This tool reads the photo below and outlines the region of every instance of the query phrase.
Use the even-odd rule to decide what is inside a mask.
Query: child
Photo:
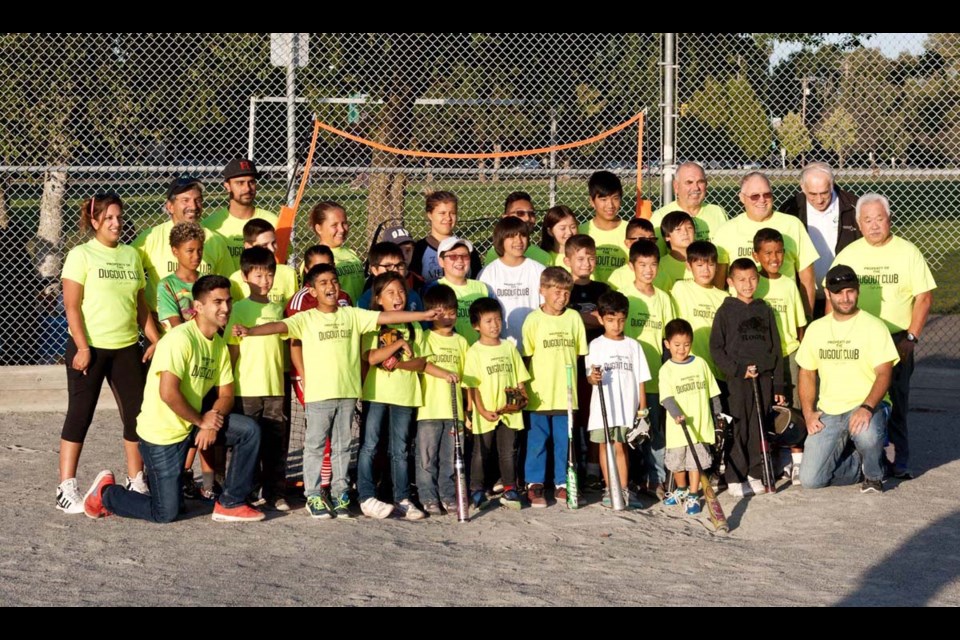
[[[669,506],[683,505],[688,515],[700,514],[700,475],[683,431],[684,423],[696,456],[702,468],[707,469],[712,465],[712,458],[708,445],[715,443],[714,416],[720,413],[719,388],[706,362],[701,358],[690,354],[695,331],[685,319],[676,318],[666,325],[664,345],[671,355],[661,368],[659,375],[660,402],[667,412],[665,465],[673,472],[676,490],[666,495],[663,504]]]
[[[421,503],[429,515],[442,515],[441,504],[448,515],[455,515],[457,507],[454,473],[454,436],[453,429],[457,428],[452,413],[450,383],[426,374],[422,374],[423,403],[417,414],[417,461],[416,482]],[[454,332],[454,327],[457,322],[458,298],[451,287],[437,284],[424,293],[424,304],[428,310],[439,309],[441,314],[433,323],[432,329],[426,332],[425,340],[428,362],[451,372],[461,379],[469,345],[464,337]],[[457,384],[456,391],[457,420],[464,421],[462,389]]]
[[[660,226],[661,234],[667,246],[667,251],[660,260],[657,280],[654,283],[657,287],[669,293],[672,291],[675,282],[682,280],[692,280],[693,275],[691,270],[687,268],[687,251],[689,247],[695,240],[695,227],[693,219],[687,213],[680,211],[675,211],[664,216]]]
[[[597,302],[600,296],[611,288],[607,284],[592,279],[596,266],[596,244],[593,238],[584,234],[579,234],[570,238],[565,245],[564,267],[572,274],[573,282],[569,306],[579,313],[587,331],[587,339],[590,340],[602,334],[602,328],[596,314]]]
[[[429,351],[421,328],[417,323],[389,324],[379,331],[369,331],[364,336],[363,359],[371,366],[364,380],[362,394],[365,432],[358,459],[358,491],[361,510],[367,517],[382,518],[394,509],[407,520],[421,520],[425,515],[409,498],[408,447],[411,427],[416,409],[424,402],[418,371],[457,383],[457,376],[428,362]],[[373,310],[398,312],[407,308],[405,278],[397,272],[387,272],[374,277],[372,289]],[[389,454],[394,497],[392,506],[377,499],[373,475],[373,462],[384,416],[389,424]],[[391,342],[382,337],[389,331],[398,332],[399,337]]]
[[[587,354],[587,343],[584,325],[577,312],[567,307],[574,284],[572,275],[560,267],[549,267],[541,273],[539,291],[545,303],[526,317],[522,330],[524,351],[529,358],[530,386],[528,410],[530,414],[530,430],[528,434],[525,467],[525,477],[528,483],[528,499],[534,509],[547,507],[543,485],[546,481],[547,441],[553,437],[553,470],[554,498],[559,503],[566,502],[566,463],[569,443],[567,414],[566,365],[575,365],[577,357]],[[577,393],[573,389],[573,410],[577,410]]]
[[[324,201],[314,206],[310,213],[310,222],[311,228],[319,240],[319,243],[331,248],[334,256],[338,278],[342,284],[342,288],[352,300],[357,300],[362,292],[365,278],[363,263],[355,252],[345,246],[349,233],[350,225],[344,208],[336,202]]]
[[[754,297],[763,300],[774,310],[781,342],[782,355],[785,360],[783,368],[784,375],[783,392],[788,405],[799,409],[798,381],[799,369],[795,359],[807,322],[802,301],[795,279],[784,277],[780,272],[784,257],[784,243],[782,234],[775,229],[765,228],[758,231],[754,238],[754,248],[753,259],[761,266],[761,274]],[[799,471],[802,460],[802,446],[792,446],[791,451],[791,462],[787,471],[793,485],[800,485]]]
[[[589,382],[594,385],[593,396],[603,392],[607,415],[607,419],[621,486],[615,488],[611,484],[606,455],[600,455],[600,462],[606,487],[602,501],[603,506],[612,507],[611,491],[620,490],[628,506],[642,506],[637,497],[628,490],[628,460],[625,447],[626,433],[633,425],[635,415],[647,415],[647,401],[644,385],[650,378],[650,371],[637,340],[623,336],[630,303],[622,293],[611,291],[600,296],[598,311],[605,334],[590,342],[586,365],[590,369]],[[599,446],[605,443],[600,401],[598,397],[591,404],[589,431],[591,441]]]
[[[536,212],[533,205],[531,196],[527,193],[522,191],[517,191],[509,194],[505,199],[504,210],[502,217],[515,217],[527,224],[530,236],[533,235],[536,222]],[[524,255],[528,258],[532,259],[546,267],[552,266],[552,257],[539,246],[531,242]],[[484,264],[488,265],[499,257],[492,245],[484,257]]]
[[[457,316],[455,331],[466,339],[468,344],[472,345],[479,338],[479,334],[470,323],[469,308],[476,299],[491,296],[491,291],[488,285],[482,282],[467,278],[473,246],[469,240],[451,236],[440,242],[437,249],[443,275],[436,283],[448,286],[457,296]]]
[[[570,208],[564,205],[558,205],[547,210],[542,225],[540,247],[543,251],[547,252],[550,258],[549,266],[557,266],[566,268],[564,263],[565,253],[565,243],[573,236],[577,234],[577,224],[575,215]]]
[[[235,412],[253,418],[260,427],[260,446],[255,485],[261,487],[264,500],[278,511],[288,511],[290,507],[285,499],[287,450],[285,445],[289,443],[289,422],[285,420],[284,403],[284,344],[280,335],[247,338],[242,341],[231,333],[234,325],[255,326],[259,324],[279,322],[284,318],[284,306],[269,299],[277,266],[273,253],[268,249],[256,246],[244,250],[240,258],[241,271],[250,296],[233,304],[228,325],[224,331],[234,372]]]
[[[528,259],[524,255],[529,242],[529,230],[525,222],[513,217],[500,219],[495,225],[493,235],[495,249],[500,258],[487,266],[480,274],[478,279],[489,287],[503,309],[503,337],[512,341],[516,347],[522,350],[522,325],[526,316],[540,305],[539,284],[544,267],[535,261]]]
[[[195,314],[192,303],[192,286],[200,276],[199,269],[202,262],[205,237],[203,228],[196,222],[183,222],[173,226],[169,235],[170,249],[178,263],[175,272],[163,278],[157,286],[157,312],[162,328],[168,330],[190,320]]]
[[[594,279],[606,283],[613,272],[627,262],[627,254],[623,247],[626,236],[626,226],[618,217],[622,199],[622,184],[616,175],[607,171],[597,171],[588,179],[588,186],[590,202],[595,214],[593,218],[580,226],[579,232],[593,237],[597,245],[597,265]]]
[[[426,196],[425,203],[426,216],[431,227],[428,235],[415,243],[410,270],[422,278],[424,288],[428,287],[444,274],[438,259],[438,248],[441,241],[455,235],[454,231],[457,221],[458,200],[455,194],[447,191],[437,191]],[[471,250],[470,269],[467,276],[479,274],[482,267],[480,256],[475,250]]]
[[[393,242],[379,242],[372,246],[368,255],[369,269],[371,276],[371,287],[365,290],[357,302],[357,307],[370,310],[372,298],[372,281],[376,276],[390,271],[398,273],[403,277],[408,288],[406,311],[419,311],[423,309],[423,303],[419,294],[409,289],[409,281],[407,277],[407,266],[402,248]]]
[[[759,277],[755,263],[749,258],[739,258],[730,265],[728,283],[736,292],[736,297],[727,297],[716,313],[710,337],[710,349],[714,361],[727,378],[730,413],[734,417],[732,442],[727,443],[724,450],[730,456],[725,473],[729,494],[740,497],[765,491],[762,480],[763,468],[759,431],[760,426],[752,380],[756,378],[759,384],[761,411],[768,412],[771,397],[775,396],[777,404],[783,404],[783,381],[781,343],[774,312],[767,304],[753,298]]]
[[[484,489],[484,466],[494,447],[494,437],[499,457],[499,471],[505,489],[500,502],[509,508],[517,509],[521,508],[520,497],[516,487],[516,436],[523,428],[523,418],[519,408],[507,404],[506,388],[518,388],[523,397],[528,396],[524,384],[530,377],[517,349],[510,341],[500,339],[503,314],[502,306],[493,298],[480,298],[470,306],[470,321],[481,337],[467,350],[463,383],[468,390],[470,403],[473,408],[471,429],[474,437],[470,479],[471,504],[479,510],[486,501]]]
[[[243,227],[244,250],[254,247],[261,247],[266,249],[272,254],[276,253],[276,237],[273,225],[268,221],[258,218],[252,218]],[[270,301],[285,306],[288,301],[299,290],[296,271],[292,268],[283,264],[277,264],[274,282],[269,294]],[[249,295],[249,288],[243,277],[241,269],[230,276],[231,284],[231,294],[234,304]]]
[[[375,330],[378,325],[409,322],[432,321],[439,314],[435,311],[418,313],[387,311],[378,312],[338,306],[340,289],[334,266],[322,264],[312,268],[305,277],[311,292],[318,302],[318,308],[282,320],[250,328],[239,324],[234,326],[234,335],[241,337],[287,333],[303,342],[307,428],[305,436],[303,459],[304,492],[307,499],[307,511],[313,518],[350,517],[347,475],[353,413],[361,391],[360,366],[361,339],[364,334]],[[333,505],[332,513],[320,490],[320,472],[326,440],[332,436],[332,483]],[[390,505],[380,517],[387,517],[393,509]]]
[[[647,403],[651,428],[649,441],[643,443],[642,448],[645,472],[640,481],[640,489],[663,498],[666,475],[663,458],[664,454],[664,435],[660,410],[658,377],[662,361],[663,331],[667,323],[675,317],[670,295],[655,286],[659,263],[661,259],[659,249],[652,242],[637,242],[630,248],[630,264],[635,274],[635,280],[619,291],[628,297],[629,305],[628,320],[625,329],[626,335],[639,341],[646,362],[651,372],[651,379],[646,383]]]
[[[692,273],[694,281],[680,281],[675,284],[671,293],[673,300],[675,317],[687,319],[693,328],[693,354],[706,362],[715,378],[721,383],[725,379],[714,363],[710,350],[710,335],[716,311],[728,296],[728,292],[716,288],[713,284],[717,267],[717,249],[711,242],[698,241],[691,244],[687,251],[687,267]]]
[[[628,255],[632,246],[639,240],[655,241],[656,238],[652,224],[645,218],[634,217],[628,221],[626,229],[626,237],[624,242]],[[634,282],[635,276],[633,268],[629,261],[611,274],[608,283],[613,290],[620,290]]]
[[[407,282],[408,291],[420,293],[423,288],[423,279],[419,274],[415,274],[410,268],[413,258],[415,246],[415,242],[406,229],[401,226],[393,226],[385,229],[381,237],[386,241],[392,243],[400,248],[404,260]],[[370,259],[368,254],[368,263],[369,265]]]

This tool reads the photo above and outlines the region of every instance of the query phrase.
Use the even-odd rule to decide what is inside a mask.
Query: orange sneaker
[[[257,509],[243,503],[234,507],[224,507],[221,502],[216,501],[212,516],[212,520],[220,522],[235,522],[260,521],[264,519],[265,515]]]
[[[108,470],[103,470],[97,476],[93,484],[84,497],[83,505],[85,514],[89,517],[95,519],[112,514],[103,506],[102,499],[102,492],[107,486],[115,484],[115,478],[113,473]]]

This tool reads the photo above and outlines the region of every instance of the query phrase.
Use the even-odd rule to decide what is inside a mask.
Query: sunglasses
[[[758,193],[746,195],[744,196],[750,201],[755,203],[760,201],[761,199],[766,200],[772,200],[773,196],[772,192],[765,192],[761,193]]]

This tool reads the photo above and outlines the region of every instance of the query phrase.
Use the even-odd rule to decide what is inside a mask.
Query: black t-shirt
[[[588,312],[596,309],[599,297],[604,293],[610,290],[609,286],[605,283],[594,281],[590,281],[588,284],[582,285],[575,284],[571,293],[570,301],[568,307],[580,312]],[[586,332],[588,342],[603,334],[602,328],[594,329],[588,328]]]

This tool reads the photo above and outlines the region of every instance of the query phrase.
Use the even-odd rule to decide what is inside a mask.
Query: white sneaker
[[[800,478],[800,469],[801,467],[800,463],[793,463],[790,472],[790,479],[792,484],[798,486],[802,486]]]
[[[766,489],[764,485],[762,480],[758,479],[748,476],[748,483],[752,494],[758,495],[766,493]]]
[[[128,475],[125,483],[124,488],[130,491],[134,491],[141,494],[149,496],[150,492],[149,487],[146,481],[143,471],[140,471],[136,476],[132,478]]]
[[[394,509],[393,505],[381,501],[371,496],[360,504],[362,515],[376,519],[384,519],[390,516]]]
[[[400,502],[395,504],[394,506],[398,513],[408,520],[420,520],[425,518],[425,513],[422,511],[413,503],[409,499],[405,499]]]
[[[56,508],[67,514],[79,514],[84,513],[84,502],[83,495],[79,493],[76,478],[71,478],[64,481],[58,485],[56,493]]]

